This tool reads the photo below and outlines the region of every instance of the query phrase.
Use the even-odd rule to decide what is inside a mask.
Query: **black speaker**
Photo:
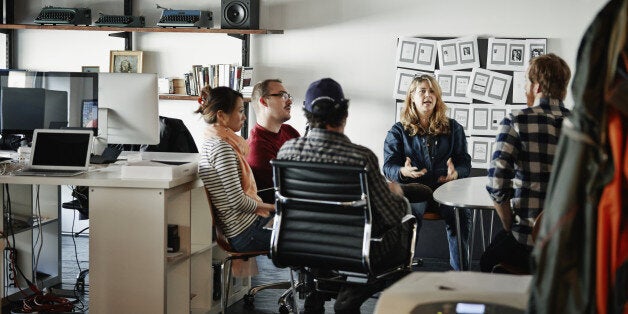
[[[221,0],[221,29],[259,29],[259,14],[260,4],[259,0]]]

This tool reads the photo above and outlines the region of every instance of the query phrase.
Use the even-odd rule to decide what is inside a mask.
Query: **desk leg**
[[[459,260],[461,270],[465,270],[464,267],[462,249],[462,243],[461,232],[460,219],[458,210],[459,208],[458,207],[454,207],[454,212],[456,224],[456,232]]]
[[[493,231],[493,227],[495,214],[495,210],[492,210],[491,213],[491,221],[489,235],[489,240],[488,238],[489,245],[492,240]]]
[[[480,211],[480,220],[481,226],[480,224],[481,229],[482,239],[482,247],[483,253],[486,249],[485,234],[485,227],[483,221],[483,211]]]
[[[471,226],[470,231],[471,232],[469,245],[467,248],[467,253],[468,269],[470,269],[472,260],[473,250],[475,242],[475,228],[477,220],[477,210],[473,209],[473,213]]]

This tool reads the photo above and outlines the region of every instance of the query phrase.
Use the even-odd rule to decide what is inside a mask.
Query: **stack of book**
[[[192,65],[192,71],[184,74],[186,95],[199,95],[202,88],[206,85],[213,87],[226,86],[238,91],[242,92],[245,97],[250,97],[252,90],[252,80],[253,68],[227,64],[217,64],[208,66],[196,65]]]

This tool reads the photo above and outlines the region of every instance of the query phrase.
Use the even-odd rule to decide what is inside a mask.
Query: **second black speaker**
[[[259,29],[259,16],[260,0],[221,0],[221,28],[226,29]]]

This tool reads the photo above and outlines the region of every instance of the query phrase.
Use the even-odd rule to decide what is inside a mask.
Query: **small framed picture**
[[[100,67],[98,66],[82,66],[82,72],[84,72],[95,73],[100,72]]]
[[[511,44],[509,47],[509,65],[522,66],[524,65],[524,56],[525,44]]]
[[[464,130],[468,130],[468,124],[469,110],[468,108],[456,107],[455,109],[454,107],[453,119],[460,123]]]
[[[400,121],[401,113],[405,104],[403,101],[396,101],[395,121],[395,123]]]
[[[110,52],[110,72],[114,73],[142,73],[142,63],[143,51],[124,51],[114,50]]]

